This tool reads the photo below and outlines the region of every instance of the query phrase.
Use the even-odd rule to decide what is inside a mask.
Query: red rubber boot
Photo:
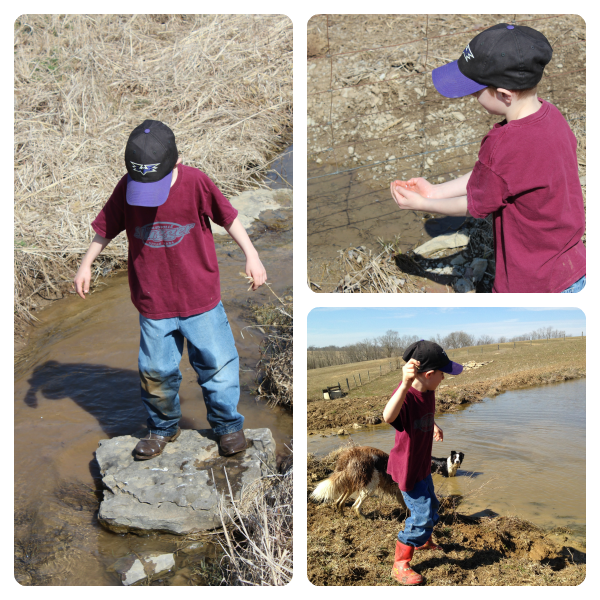
[[[397,542],[395,552],[395,556],[394,563],[391,574],[397,581],[404,585],[417,585],[423,583],[423,578],[410,567],[410,561],[414,553],[415,548],[412,546],[405,545],[398,541]]]

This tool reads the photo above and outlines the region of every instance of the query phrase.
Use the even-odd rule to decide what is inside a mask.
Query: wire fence
[[[447,354],[450,359],[459,362],[467,363],[471,361],[476,362],[481,361],[485,354],[496,354],[500,351],[510,351],[525,347],[530,347],[537,344],[550,342],[561,343],[580,340],[583,344],[587,341],[583,331],[579,337],[563,336],[558,338],[538,339],[533,339],[460,348],[447,350]],[[363,369],[349,368],[348,373],[337,376],[337,386],[344,393],[364,386],[388,373],[402,369],[405,363],[400,357],[393,357],[377,365]],[[324,395],[336,382],[331,382],[330,386],[323,390]],[[313,361],[319,351],[312,351]]]
[[[392,180],[421,176],[436,184],[453,179],[471,170],[476,161],[481,140],[499,117],[487,114],[474,98],[446,99],[436,92],[431,80],[431,70],[457,58],[464,47],[479,32],[500,22],[530,26],[543,32],[553,46],[553,57],[538,88],[538,95],[556,105],[568,121],[577,138],[580,167],[585,170],[585,21],[576,15],[317,15],[308,22],[308,219],[309,253],[320,245],[332,245],[334,254],[340,247],[365,243],[373,248],[378,237],[389,240],[402,232],[399,247],[404,250],[413,247],[423,233],[422,215],[398,210],[390,197],[389,186]]]
[[[431,41],[431,57],[436,58],[435,41],[458,35],[454,33],[443,35],[430,35],[429,26],[429,15],[420,15],[425,18],[425,36],[419,41],[413,41],[376,48],[361,48],[352,52],[336,53],[329,52],[329,15],[316,15],[327,19],[326,29],[328,42],[326,54],[319,57],[309,57],[308,61],[326,58],[330,63],[331,74],[328,89],[308,93],[307,97],[329,94],[330,98],[328,119],[323,123],[308,126],[308,131],[327,127],[330,138],[330,145],[318,149],[319,154],[333,151],[337,148],[345,147],[349,144],[359,145],[396,136],[393,132],[385,136],[369,138],[360,137],[352,138],[336,145],[333,124],[341,121],[334,118],[333,101],[333,93],[348,89],[387,83],[404,79],[427,76],[431,79],[431,70],[449,61],[445,59],[437,65],[429,62]],[[425,48],[416,48],[416,52],[420,57],[424,51],[424,63],[413,63],[433,67],[428,70],[418,69],[406,76],[367,82],[349,86],[334,87],[334,60],[338,57],[403,47],[407,45],[417,45],[421,43]],[[438,154],[452,149],[481,144],[481,138],[464,143],[441,145],[429,151],[406,154],[385,160],[371,162],[367,164],[344,169],[340,168],[329,173],[307,177],[307,181],[392,163],[411,158]],[[567,100],[569,96],[569,86],[564,84],[569,82],[575,73],[585,73],[586,67],[576,67],[566,70],[562,68],[557,72],[546,70],[540,86],[543,90],[544,79],[551,79],[545,91],[549,93],[557,100]],[[509,22],[514,25],[526,25],[533,28],[538,23],[559,18],[565,15],[542,16],[537,14],[535,19],[517,20],[517,14]],[[584,50],[586,39],[556,45],[558,40],[550,40],[555,54],[553,60],[556,60],[556,53],[569,46],[580,44]],[[420,127],[416,131],[422,134],[426,145],[431,132],[435,133],[439,121],[435,120],[426,127]],[[497,23],[489,22],[484,25],[465,31],[472,38],[480,31],[487,29]],[[584,121],[582,132],[584,136],[586,115],[582,115],[565,117],[570,123]],[[355,114],[357,118],[390,113],[395,109]],[[404,108],[416,107],[420,108],[434,103],[421,100],[416,102],[408,103]],[[452,171],[432,173],[434,177],[449,175]],[[397,66],[405,69],[412,63],[401,63]],[[474,163],[477,158],[477,151],[471,154]],[[472,167],[466,167],[460,170],[468,171]],[[475,121],[480,118],[476,116],[470,120]],[[557,92],[566,92],[560,97]],[[461,123],[469,121],[459,118]],[[580,100],[585,103],[585,96]],[[560,67],[565,66],[559,61]]]

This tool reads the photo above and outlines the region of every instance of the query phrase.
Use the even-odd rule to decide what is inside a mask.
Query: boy
[[[439,518],[437,512],[439,503],[435,495],[431,474],[431,455],[433,439],[443,442],[443,431],[434,423],[435,405],[435,390],[444,378],[444,373],[459,375],[463,369],[462,365],[452,362],[441,347],[433,342],[421,340],[408,347],[402,358],[408,363],[403,366],[403,379],[384,408],[383,419],[396,429],[395,444],[389,456],[387,472],[399,486],[411,515],[406,519],[404,530],[398,533],[392,576],[404,585],[420,584],[424,579],[409,566],[415,550],[443,549],[432,542],[432,531]]]
[[[239,398],[239,361],[232,333],[221,301],[217,258],[209,218],[224,227],[245,253],[247,275],[253,278],[253,291],[267,280],[265,270],[233,207],[206,175],[197,169],[181,164],[173,132],[160,121],[146,120],[131,132],[125,151],[127,173],[117,184],[109,200],[92,224],[96,234],[74,279],[75,291],[84,299],[89,290],[92,263],[109,242],[125,229],[128,239],[128,273],[132,301],[140,314],[140,347],[138,360],[142,401],[148,413],[148,433],[135,447],[134,456],[142,461],[160,455],[167,443],[174,441],[181,434],[178,425],[181,414],[178,390],[182,378],[179,368],[185,338],[188,342],[189,361],[197,374],[207,409],[207,418],[219,441],[221,453],[227,456],[245,450],[246,442],[242,427],[245,418],[236,411]]]
[[[493,213],[496,275],[493,292],[578,292],[585,284],[586,265],[585,248],[581,239],[586,225],[576,152],[576,140],[567,123],[556,107],[537,97],[537,85],[552,54],[552,47],[541,33],[528,27],[499,24],[478,34],[465,49],[458,60],[433,70],[433,83],[439,93],[452,98],[474,95],[487,112],[506,117],[484,137],[474,169],[456,180],[433,186],[422,178],[391,182],[391,194],[400,208],[433,212],[444,215],[483,218]]]

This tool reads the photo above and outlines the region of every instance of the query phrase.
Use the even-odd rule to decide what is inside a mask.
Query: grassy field
[[[541,368],[549,369],[585,368],[585,337],[573,337],[547,340],[489,345],[464,348],[447,352],[451,359],[462,364],[472,361],[486,362],[493,361],[481,368],[466,372],[456,377],[448,376],[439,389],[450,388],[507,376],[524,371]],[[322,389],[340,383],[344,392],[348,391],[345,381],[347,377],[350,383],[348,398],[358,398],[391,394],[401,378],[401,370],[395,370],[395,364],[404,365],[404,360],[391,358],[309,370],[307,374],[307,396],[309,401],[322,399]],[[359,373],[364,385],[355,386],[354,381],[360,382]],[[383,374],[379,376],[380,365]],[[390,362],[394,370],[390,371]]]

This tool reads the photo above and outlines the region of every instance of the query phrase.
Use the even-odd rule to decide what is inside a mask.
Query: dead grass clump
[[[385,245],[382,251],[377,255],[363,246],[339,251],[342,272],[346,273],[334,291],[340,293],[418,293],[422,290],[405,270],[401,270],[398,266],[398,258],[392,245]],[[414,262],[408,256],[402,255],[403,261]]]
[[[293,574],[293,468],[282,475],[274,474],[256,481],[244,491],[239,502],[227,505],[222,501],[219,506],[224,535],[219,539],[225,555],[221,568],[226,585],[241,585],[262,586],[285,585],[290,582]]]
[[[265,334],[260,346],[261,357],[258,364],[259,372],[262,379],[258,387],[258,394],[272,406],[282,405],[291,408],[293,404],[293,297],[289,295],[280,298],[274,294],[277,299],[277,303],[271,303],[254,308],[254,315],[259,327]]]
[[[292,95],[292,22],[284,15],[23,15],[15,21],[14,38],[15,105],[14,122],[14,214],[15,230],[14,261],[15,319],[18,327],[35,320],[32,314],[41,296],[53,300],[68,291],[76,267],[94,235],[90,225],[124,172],[123,151],[130,131],[145,119],[160,119],[173,128],[184,163],[201,169],[211,177],[227,197],[257,185],[257,176],[264,175],[273,156],[288,141],[291,125]],[[127,253],[125,235],[119,235],[95,263],[94,278],[125,265]]]

